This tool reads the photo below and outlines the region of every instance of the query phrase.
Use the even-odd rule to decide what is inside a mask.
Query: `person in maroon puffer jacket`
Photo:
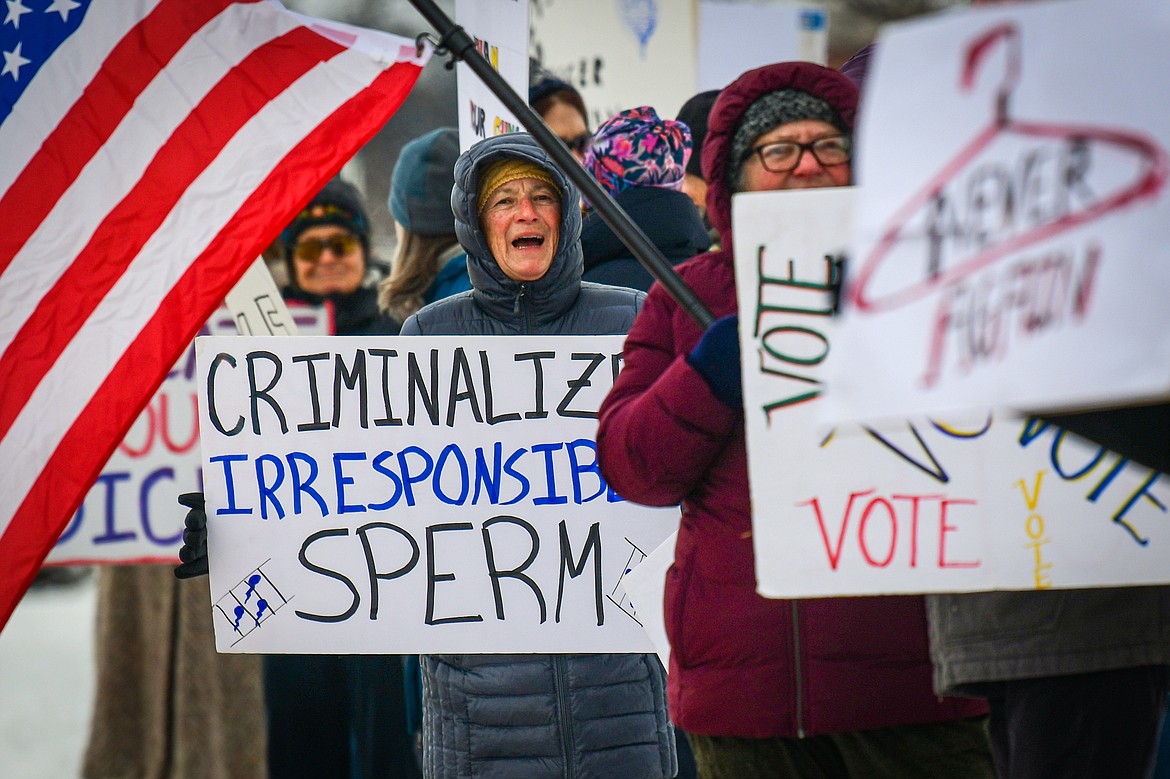
[[[739,359],[730,198],[737,192],[848,185],[857,88],[846,76],[812,63],[773,64],[745,73],[723,91],[712,110],[702,156],[708,184],[708,215],[721,236],[721,251],[697,256],[676,269],[718,319],[706,332],[656,283],[625,341],[623,369],[600,412],[597,458],[606,481],[626,499],[649,505],[684,505],[674,562],[666,581],[665,621],[672,648],[668,681],[670,718],[689,735],[702,777],[992,777],[982,701],[934,695],[923,597],[914,596],[789,600],[767,599],[756,593]]]

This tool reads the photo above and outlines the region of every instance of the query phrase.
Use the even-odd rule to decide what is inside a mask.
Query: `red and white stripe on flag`
[[[21,12],[0,27],[0,150],[0,416],[0,625],[1,629],[114,448],[211,312],[292,215],[386,122],[410,92],[429,53],[418,56],[413,40],[295,15],[274,2],[213,0],[128,0],[90,5],[90,0],[57,0],[45,11]]]

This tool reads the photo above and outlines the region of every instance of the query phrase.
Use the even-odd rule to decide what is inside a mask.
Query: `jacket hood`
[[[451,204],[455,219],[455,233],[467,256],[467,268],[476,301],[492,315],[505,320],[524,315],[520,310],[520,298],[523,291],[524,304],[539,321],[551,320],[570,308],[580,289],[583,263],[580,241],[582,223],[579,192],[529,133],[510,133],[481,140],[460,156],[455,165]],[[535,163],[551,175],[562,191],[562,202],[559,244],[548,272],[538,280],[522,283],[508,278],[490,252],[477,210],[478,183],[485,168],[501,158],[519,159]]]
[[[853,132],[858,98],[858,89],[852,80],[837,71],[809,62],[785,62],[768,65],[745,72],[723,90],[712,107],[709,117],[708,132],[701,153],[703,173],[708,183],[707,203],[709,220],[719,233],[723,250],[731,251],[731,190],[725,177],[732,140],[744,114],[756,99],[767,93],[783,89],[799,89],[827,101]]]

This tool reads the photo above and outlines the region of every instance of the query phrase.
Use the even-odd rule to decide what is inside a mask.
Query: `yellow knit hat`
[[[536,163],[526,160],[511,158],[505,158],[488,165],[481,178],[477,206],[477,213],[482,211],[488,199],[495,190],[506,183],[523,178],[532,178],[547,183],[559,192],[561,188],[551,174]]]

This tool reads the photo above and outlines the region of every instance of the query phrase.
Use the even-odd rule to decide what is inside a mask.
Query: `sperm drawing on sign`
[[[234,635],[233,646],[263,624],[289,601],[262,568],[270,561],[267,560],[242,579],[214,604],[217,618],[226,619]]]
[[[646,553],[626,537],[626,541],[631,549],[621,575],[610,592],[606,594],[607,598],[632,619],[640,625],[643,623],[636,617],[636,610],[625,591],[622,581],[627,573],[628,574],[647,557]]]

